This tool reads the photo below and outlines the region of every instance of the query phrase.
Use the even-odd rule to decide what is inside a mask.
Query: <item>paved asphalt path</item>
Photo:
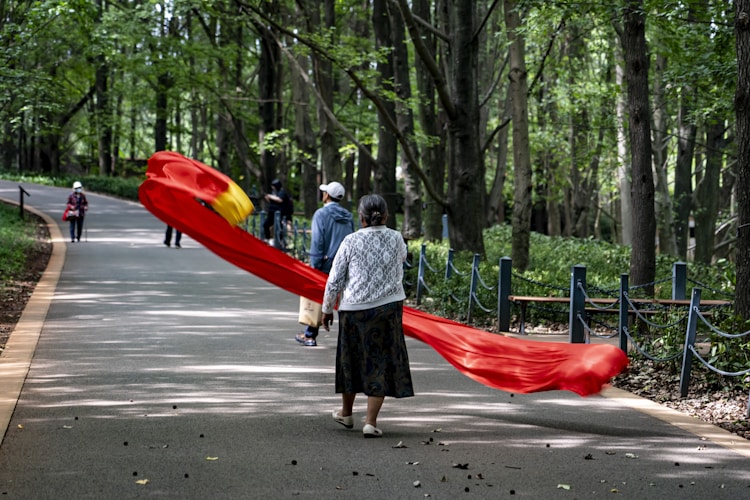
[[[355,403],[356,426],[349,432],[329,417],[340,401],[333,391],[335,333],[322,335],[318,348],[301,347],[295,341],[298,298],[228,264],[186,236],[181,250],[163,246],[164,226],[138,204],[88,193],[87,242],[69,243],[67,225],[60,221],[68,189],[23,185],[30,194],[24,203],[49,217],[56,253],[0,361],[0,438],[0,496],[10,499],[123,499],[151,497],[189,499],[280,498],[348,499],[561,498],[599,498],[617,493],[620,498],[747,498],[750,494],[750,446],[726,432],[614,389],[586,399],[565,391],[520,395],[489,389],[461,375],[428,346],[407,338],[417,397],[400,400],[387,399],[378,422],[386,435],[381,439],[362,439],[363,399]],[[18,183],[0,181],[0,198],[18,200]]]

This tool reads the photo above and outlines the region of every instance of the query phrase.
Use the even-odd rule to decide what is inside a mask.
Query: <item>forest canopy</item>
[[[652,281],[657,253],[705,263],[724,258],[737,262],[739,311],[750,317],[746,285],[750,266],[747,156],[747,87],[747,0],[627,0],[582,2],[569,0],[322,0],[136,0],[0,1],[0,67],[1,169],[6,172],[114,176],[142,176],[147,158],[156,151],[173,150],[206,163],[233,177],[251,196],[269,191],[272,178],[282,179],[308,217],[318,205],[317,184],[337,180],[346,186],[349,205],[368,192],[380,192],[398,216],[405,239],[439,239],[445,213],[452,248],[484,253],[483,229],[496,224],[512,225],[513,265],[522,272],[527,267],[530,232],[605,240],[632,246],[631,279],[635,284]]]

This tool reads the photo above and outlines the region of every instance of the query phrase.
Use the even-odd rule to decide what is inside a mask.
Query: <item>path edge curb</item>
[[[66,248],[60,228],[51,217],[31,206],[25,205],[25,210],[43,219],[48,228],[52,245],[52,252],[47,266],[28,301],[20,318],[10,335],[4,351],[0,355],[0,445],[1,447],[28,373],[41,332],[65,262]],[[17,206],[18,202],[0,197],[0,201]]]

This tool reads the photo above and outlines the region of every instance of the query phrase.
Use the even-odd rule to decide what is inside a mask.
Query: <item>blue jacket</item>
[[[310,262],[311,266],[326,273],[330,272],[334,257],[343,239],[348,235],[354,232],[354,226],[352,214],[335,202],[329,202],[314,213],[312,221],[312,240],[310,248]]]

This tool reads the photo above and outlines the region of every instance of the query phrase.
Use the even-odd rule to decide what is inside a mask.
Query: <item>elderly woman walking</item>
[[[367,412],[363,433],[365,438],[382,437],[382,432],[377,426],[377,418],[386,396],[398,398],[409,397],[414,395],[407,351],[402,326],[403,301],[405,297],[403,286],[403,264],[407,255],[407,248],[400,233],[385,226],[388,215],[387,204],[380,195],[366,195],[360,200],[358,211],[362,228],[344,239],[334,259],[332,269],[327,281],[322,307],[324,328],[328,331],[333,319],[333,309],[338,302],[339,330],[336,359],[335,392],[342,394],[342,408],[333,412],[333,419],[351,430],[354,424],[353,406],[357,392],[367,395]]]

